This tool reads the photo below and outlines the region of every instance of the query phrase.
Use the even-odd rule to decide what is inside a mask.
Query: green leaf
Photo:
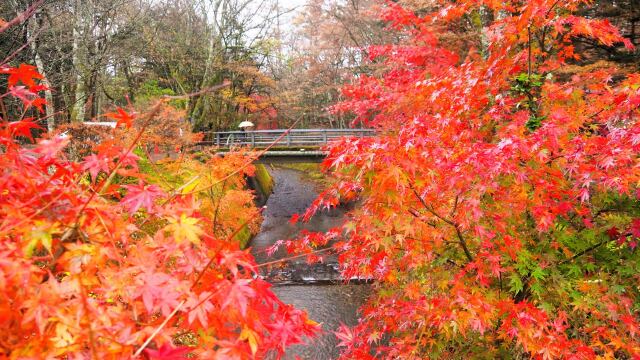
[[[509,290],[515,294],[517,294],[523,290],[523,284],[521,278],[516,274],[512,274],[509,279]]]
[[[583,274],[582,268],[579,266],[575,264],[571,264],[569,265],[568,266],[568,275],[575,277],[581,277]]]
[[[547,274],[542,268],[538,267],[536,267],[531,274],[532,277],[537,280],[543,280],[546,278]]]
[[[540,282],[534,282],[530,287],[532,293],[536,295],[539,295],[543,293],[544,292],[544,288],[542,286]]]

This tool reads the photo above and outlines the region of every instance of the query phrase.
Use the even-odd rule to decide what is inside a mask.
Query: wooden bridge
[[[246,146],[258,149],[267,147],[275,143],[274,148],[282,149],[283,148],[292,149],[320,147],[325,145],[331,141],[343,137],[365,137],[374,135],[374,130],[370,129],[297,129],[285,130],[279,129],[277,130],[260,130],[217,132],[205,133],[205,137],[199,145],[210,146],[215,146],[221,148],[228,148],[236,146]]]

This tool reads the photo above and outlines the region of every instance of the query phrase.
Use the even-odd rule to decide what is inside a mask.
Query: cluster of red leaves
[[[0,66],[0,74],[8,74],[7,85],[8,83],[9,92],[5,96],[9,94],[16,98],[21,100],[25,107],[25,110],[31,107],[37,108],[40,112],[44,111],[44,106],[47,102],[42,97],[38,96],[38,92],[41,91],[46,90],[46,87],[36,82],[42,79],[42,75],[38,73],[36,67],[31,65],[21,64],[18,68],[14,68],[7,66]]]
[[[528,356],[547,359],[640,358],[639,286],[640,256],[635,248],[638,237],[640,166],[640,74],[626,74],[623,79],[611,68],[576,74],[565,80],[553,75],[576,58],[571,39],[585,36],[606,45],[621,43],[631,46],[607,21],[576,17],[573,11],[592,2],[579,0],[467,1],[441,1],[439,11],[420,17],[389,2],[381,17],[406,34],[402,44],[374,47],[369,54],[386,69],[381,76],[361,76],[343,91],[348,100],[336,105],[336,111],[353,112],[359,120],[379,130],[379,136],[369,139],[347,139],[334,145],[325,164],[344,182],[333,193],[359,193],[363,201],[343,230],[349,239],[340,246],[344,275],[377,278],[376,293],[364,308],[362,322],[353,329],[343,328],[339,334],[347,358],[452,358]],[[454,49],[439,41],[441,33],[466,14],[495,13],[495,21],[478,33],[477,49]],[[317,202],[315,209],[337,201],[324,198]]]
[[[317,325],[308,319],[305,313],[281,302],[272,292],[268,283],[256,278],[254,261],[248,253],[239,249],[232,236],[218,236],[212,218],[200,208],[201,199],[196,191],[185,191],[187,185],[168,192],[155,185],[146,183],[138,168],[138,157],[131,152],[137,142],[124,145],[114,140],[103,141],[81,162],[68,161],[63,151],[70,139],[60,136],[44,139],[27,148],[16,143],[15,136],[28,136],[37,123],[20,120],[0,124],[0,329],[0,357],[19,358],[117,359],[137,357],[153,359],[178,359],[190,354],[207,359],[249,359],[281,354],[287,346],[300,342],[317,331]],[[35,97],[40,89],[36,80],[41,77],[30,66],[3,68],[1,72],[9,74],[10,93],[21,85]],[[228,173],[218,175],[224,177],[243,168],[247,161],[239,155],[217,160]],[[28,108],[36,101],[30,96],[24,102]],[[114,179],[128,179],[128,185],[119,185]],[[157,111],[156,107],[147,117],[150,122]],[[189,333],[192,341],[180,340]]]

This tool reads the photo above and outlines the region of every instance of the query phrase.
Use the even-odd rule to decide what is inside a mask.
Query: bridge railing
[[[205,133],[205,137],[200,144],[205,145],[221,147],[240,146],[249,146],[257,148],[265,148],[281,138],[275,146],[284,147],[319,146],[326,145],[328,142],[343,137],[364,137],[373,136],[375,132],[373,129],[293,129],[288,131],[286,130],[264,130],[242,131],[217,132]]]

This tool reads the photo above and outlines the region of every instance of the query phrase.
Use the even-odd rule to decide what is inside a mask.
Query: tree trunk
[[[47,73],[42,60],[38,52],[38,40],[32,40],[30,45],[34,56],[34,60],[39,73],[43,76],[42,83],[46,88],[44,91],[46,103],[45,108],[45,112],[47,119],[47,127],[49,134],[55,130],[55,112],[53,96],[51,89],[51,84],[48,79]],[[29,21],[29,28],[28,26],[29,37],[35,36],[36,32],[39,27],[37,17],[35,14]]]
[[[87,91],[85,81],[88,58],[87,40],[88,34],[88,26],[90,14],[89,7],[91,2],[87,0],[75,0],[75,22],[73,32],[73,64],[76,76],[75,100],[72,113],[72,121],[77,122],[81,122],[85,120],[85,104],[87,96]]]

